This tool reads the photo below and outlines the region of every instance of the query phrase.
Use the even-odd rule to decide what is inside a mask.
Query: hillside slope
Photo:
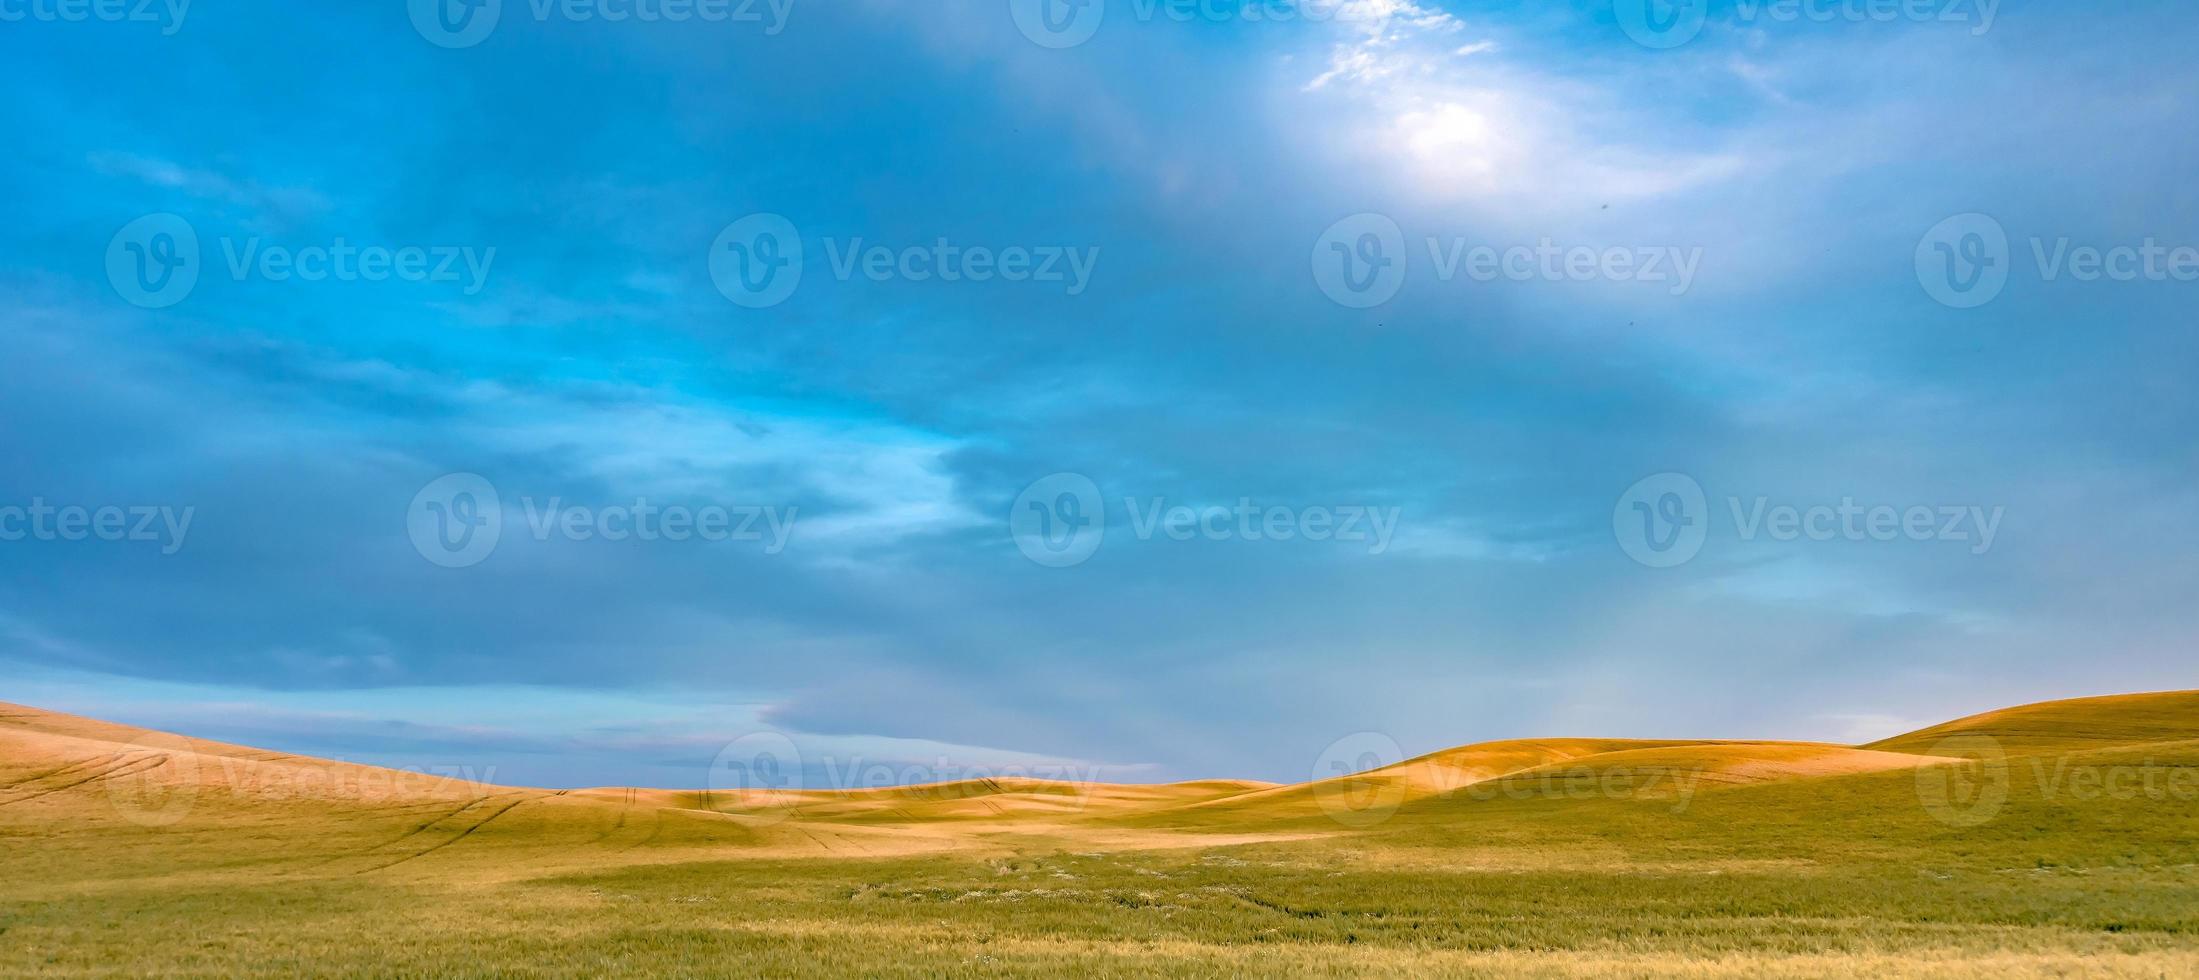
[[[1937,742],[1956,736],[1989,736],[2006,751],[2076,751],[2146,743],[2199,739],[2199,690],[2092,697],[2044,702],[1980,713],[1860,747],[1875,751],[1929,753]]]

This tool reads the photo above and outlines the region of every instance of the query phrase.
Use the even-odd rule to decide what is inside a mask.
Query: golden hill
[[[1542,781],[1614,783],[1618,785],[1648,785],[1665,780],[1710,788],[1911,768],[1934,761],[1927,757],[1818,743],[1721,741],[1615,751],[1509,774],[1500,782],[1527,783]]]
[[[495,786],[185,738],[8,704],[0,712],[0,975],[534,975],[1195,976],[1231,975],[1838,976],[2185,976],[2199,971],[2199,852],[2189,825],[2199,794],[2199,695],[2183,693],[2056,702],[1979,715],[1865,747],[1769,741],[1530,739],[1461,746],[1368,771],[1288,786],[1226,780],[1143,786],[995,779],[876,789],[730,793],[612,788],[565,791]],[[2008,742],[2009,761],[1994,768],[1931,752],[1953,736]]]
[[[2068,751],[2199,738],[2199,690],[2095,697],[2052,701],[1981,713],[1863,746],[1867,749],[1896,752],[1929,752],[1935,743],[1956,736],[1990,736],[2007,751]]]
[[[1155,826],[1250,832],[1329,816],[1331,832],[1362,829],[1408,803],[1599,792],[1661,797],[1716,789],[1875,773],[1954,761],[1930,753],[1952,735],[1989,736],[2012,752],[2088,750],[2199,739],[2199,691],[2053,701],[1976,715],[1865,746],[1765,741],[1550,738],[1497,741],[1443,750],[1372,770],[1290,785],[1220,779],[1153,785],[1082,783],[1007,778],[867,789],[722,792],[612,788],[560,791],[480,785],[443,777],[328,761],[162,733],[15,705],[0,704],[0,816],[22,821],[46,812],[94,809],[93,817],[157,826],[201,809],[235,814],[312,803],[333,814],[394,809],[441,814],[412,835],[434,843],[450,833],[472,836],[492,825],[565,821],[580,829],[608,822],[607,842],[643,811],[653,821],[698,822],[733,833],[762,852],[833,850],[824,839],[838,833],[874,838],[897,829],[918,849],[954,846],[995,834],[1113,831],[1116,840],[1166,844]],[[676,834],[649,840],[653,847],[684,839]],[[1121,832],[1134,823],[1145,836]]]
[[[0,703],[0,812],[30,813],[99,792],[127,820],[162,822],[180,795],[218,799],[225,810],[272,800],[375,807],[398,799],[415,809],[449,803],[453,825],[494,813],[502,821],[514,808],[563,809],[577,822],[640,808],[679,814],[687,821],[724,817],[750,827],[794,820],[817,826],[901,826],[1102,822],[1110,817],[1182,817],[1193,822],[1267,824],[1331,814],[1347,827],[1413,802],[1595,787],[1714,789],[1934,765],[1930,750],[1952,736],[1990,736],[2009,751],[2076,751],[2199,738],[2199,691],[2046,702],[1977,715],[1859,747],[1750,740],[1633,740],[1629,738],[1520,738],[1447,749],[1376,769],[1292,785],[1231,779],[1141,785],[1002,778],[872,789],[802,789],[740,793],[615,788],[551,791],[498,787],[221,743]]]
[[[1371,770],[1292,785],[1272,786],[1185,805],[1213,812],[1233,811],[1276,818],[1342,813],[1388,807],[1429,798],[1448,798],[1467,788],[1515,772],[1618,751],[1695,743],[1614,739],[1552,738],[1486,742],[1443,750]]]

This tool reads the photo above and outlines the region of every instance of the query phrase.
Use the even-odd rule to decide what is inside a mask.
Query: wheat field
[[[559,791],[491,786],[200,741],[8,704],[0,709],[0,973],[11,976],[291,974],[313,976],[1201,976],[2199,976],[2199,692],[2060,701],[1979,715],[1872,745],[1546,738],[1461,747],[1356,775],[1292,786],[1224,780],[1141,787],[997,780],[840,792],[715,793],[628,789]]]

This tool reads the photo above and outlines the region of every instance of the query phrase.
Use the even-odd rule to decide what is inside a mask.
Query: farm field
[[[1538,739],[1461,747],[1354,776],[1293,786],[1217,780],[1152,787],[999,780],[848,792],[713,793],[625,789],[560,791],[484,786],[182,738],[5,704],[0,712],[0,975],[294,975],[1187,976],[1278,974],[1310,976],[2199,976],[2199,692],[2058,701],[1981,715],[1870,745]]]

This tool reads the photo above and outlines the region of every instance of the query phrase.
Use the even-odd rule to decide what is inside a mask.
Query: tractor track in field
[[[443,812],[420,823],[396,837],[356,851],[337,854],[315,863],[309,867],[321,867],[349,859],[379,857],[378,852],[409,840],[488,801],[496,799],[507,794],[491,794],[470,799],[456,807]]]
[[[20,779],[0,787],[0,792],[11,791],[35,782],[63,774],[76,769],[106,761],[110,762],[119,759],[122,754],[118,752],[100,756],[94,756]]]
[[[516,800],[498,809],[449,838],[416,852],[386,863],[354,872],[355,876],[388,869],[425,856],[462,841],[488,825],[523,805],[543,798],[522,795],[521,799]]]
[[[593,846],[602,843],[616,834],[625,827],[634,808],[634,801],[635,791],[629,788],[625,793],[625,801],[619,812],[617,819],[611,828],[589,842],[587,846]]]
[[[650,832],[639,841],[619,849],[620,853],[637,849],[645,846],[655,841],[662,831],[664,820],[663,814],[661,810],[654,813],[654,823]]]
[[[168,763],[169,756],[162,754],[132,760],[127,759],[84,778],[28,795],[0,802],[0,808],[11,806],[52,795],[99,780],[126,775],[134,775],[156,769]],[[152,764],[135,768],[147,762]]]

